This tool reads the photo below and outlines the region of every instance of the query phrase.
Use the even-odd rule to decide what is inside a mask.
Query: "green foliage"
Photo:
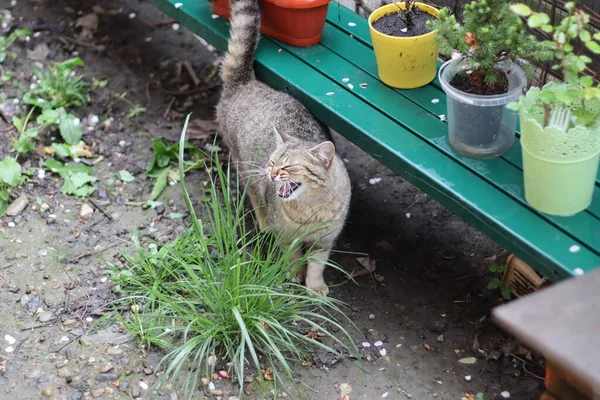
[[[10,157],[5,157],[0,163],[0,187],[15,187],[19,184],[21,177],[21,166],[14,158]]]
[[[66,112],[64,108],[54,109],[43,109],[41,114],[36,118],[36,125],[29,127],[29,122],[33,114],[38,108],[34,105],[27,115],[22,117],[13,117],[13,124],[20,134],[13,140],[13,148],[19,153],[28,153],[34,149],[34,145],[33,141],[37,138],[41,130],[48,127],[58,125],[60,135],[66,143],[53,143],[50,147],[51,152],[61,158],[75,158],[84,156],[86,151],[82,142],[82,130],[79,119],[73,115]]]
[[[494,277],[488,282],[487,289],[493,290],[500,289],[500,292],[503,298],[509,300],[511,297],[511,290],[510,286],[501,287],[502,282],[500,278]],[[503,275],[506,270],[506,265],[492,264],[489,267],[489,271],[496,274]]]
[[[340,355],[333,347],[356,351],[353,341],[338,319],[348,326],[354,326],[342,313],[340,302],[331,298],[310,296],[302,286],[289,283],[287,277],[291,267],[307,261],[304,255],[295,265],[291,261],[292,248],[282,252],[276,239],[268,233],[256,234],[249,229],[244,203],[244,193],[239,184],[230,187],[230,171],[221,168],[217,157],[213,160],[214,172],[210,177],[210,202],[206,207],[207,221],[197,219],[183,180],[184,173],[183,146],[182,142],[179,164],[182,189],[193,226],[172,242],[146,250],[136,238],[137,254],[125,256],[129,264],[123,269],[113,268],[113,281],[118,295],[112,316],[119,320],[129,331],[135,332],[142,343],[164,349],[168,352],[160,364],[165,367],[163,382],[179,382],[185,398],[197,398],[196,389],[201,376],[210,376],[217,361],[223,359],[243,387],[245,367],[270,368],[276,382],[285,377],[293,377],[290,363],[306,360],[312,350],[319,349]],[[335,337],[331,330],[337,330]]]
[[[85,197],[90,195],[96,190],[92,184],[98,180],[93,174],[94,172],[93,168],[81,164],[73,163],[65,163],[65,164],[53,159],[47,159],[45,165],[50,171],[59,175],[63,178],[64,181],[60,191],[64,194],[80,197]]]
[[[133,181],[134,179],[135,181],[135,176],[130,173],[129,171],[125,170],[120,170],[117,176],[122,182],[128,183]]]
[[[571,126],[575,125],[591,127],[600,126],[600,107],[588,107],[590,102],[600,102],[600,84],[594,82],[593,77],[585,74],[593,60],[584,53],[584,48],[595,54],[600,54],[600,31],[592,35],[589,30],[590,16],[582,10],[575,8],[575,2],[569,2],[564,5],[570,13],[556,25],[550,25],[550,18],[544,13],[533,12],[529,7],[523,4],[516,4],[511,7],[514,13],[527,18],[528,25],[533,28],[539,28],[550,35],[550,39],[542,43],[552,50],[555,63],[553,69],[561,70],[564,80],[563,84],[552,82],[544,86],[542,90],[531,90],[517,102],[509,104],[511,108],[530,112],[535,108],[541,108],[544,112],[544,126],[548,126],[553,108],[568,107],[575,118],[571,122]]]
[[[54,63],[45,72],[38,69],[35,73],[38,79],[36,87],[25,94],[23,98],[24,103],[36,106],[42,109],[57,109],[62,107],[66,108],[84,106],[87,102],[87,98],[90,88],[89,84],[84,81],[82,75],[75,74],[75,68],[84,66],[83,61],[78,57],[58,63]]]
[[[153,156],[146,166],[146,172],[148,176],[157,178],[150,196],[150,200],[156,200],[168,185],[170,182],[174,182],[178,180],[176,169],[172,168],[179,161],[179,143],[168,146],[164,140],[159,138],[154,138],[152,146],[153,150]],[[196,147],[188,142],[185,142],[184,147],[185,152],[193,159],[189,161],[184,161],[184,173],[194,169],[198,169],[205,166],[204,153]]]
[[[17,137],[11,138],[13,148],[19,153],[27,153],[33,150],[35,146],[33,141],[37,139],[39,131],[37,127],[28,128],[28,123],[31,117],[34,110],[32,108],[27,115],[21,117],[13,116],[13,124],[19,133]]]
[[[503,0],[477,0],[465,5],[464,14],[464,25],[459,24],[448,8],[443,8],[440,12],[437,20],[427,22],[429,28],[436,31],[436,37],[440,46],[440,53],[450,57],[456,50],[467,63],[469,69],[473,71],[471,78],[481,77],[488,87],[493,87],[501,83],[502,73],[496,68],[498,64],[507,61],[511,61],[522,65],[528,73],[532,73],[531,61],[551,58],[551,52],[539,45],[535,37],[526,32],[526,27],[520,18],[510,10],[510,2]]]
[[[8,206],[9,197],[11,188],[18,186],[21,182],[21,166],[13,157],[5,157],[0,163],[0,216],[4,214]]]
[[[9,51],[9,47],[19,38],[27,36],[32,32],[26,29],[18,29],[7,36],[0,36],[0,64],[4,63],[9,54],[12,55]]]

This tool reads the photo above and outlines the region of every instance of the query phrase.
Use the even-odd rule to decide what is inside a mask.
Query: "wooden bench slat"
[[[342,87],[284,49],[282,45],[268,38],[263,38],[257,52],[255,67],[258,77],[275,88],[288,91],[302,102],[319,118],[395,171],[505,247],[510,249],[542,273],[556,279],[574,275],[577,267],[587,272],[600,265],[600,257],[581,244],[548,223],[507,195],[501,192],[425,142]],[[211,4],[193,0],[179,0],[184,5],[176,10],[173,5],[174,0],[151,0],[155,5],[222,51],[227,47],[228,25],[222,18],[212,19]],[[568,249],[573,245],[583,246],[579,252],[571,253]],[[326,92],[334,92],[334,96],[328,96]]]
[[[282,44],[282,47],[325,75],[353,95],[358,97],[369,105],[422,139],[429,143],[439,151],[462,165],[521,203],[525,207],[529,207],[524,199],[522,171],[511,163],[501,158],[478,160],[462,156],[453,151],[448,142],[447,135],[447,124],[442,121],[370,75],[323,46],[317,45],[306,48],[300,48]],[[569,218],[548,216],[540,216],[567,234],[580,241],[600,255],[600,221],[589,213],[583,212]],[[343,41],[358,42],[343,35],[336,40],[329,37],[333,27],[325,30],[323,40],[331,44],[334,42],[341,45]],[[361,45],[363,53],[357,51],[353,52],[355,60],[369,57],[372,52]],[[367,83],[367,88],[361,87],[359,83]],[[353,89],[348,88],[348,84],[353,84]],[[341,80],[350,79],[347,83]],[[332,35],[342,35],[338,32]]]
[[[334,48],[329,47],[326,37],[320,42],[343,57],[354,62],[358,62],[357,66],[377,77],[377,71],[374,54],[370,57],[366,59],[356,57],[348,58],[344,55],[353,53],[346,51],[345,46],[351,46],[355,52],[358,47],[356,42],[372,49],[372,44],[367,19],[355,13],[346,7],[335,3],[331,3],[328,9],[327,22],[325,29],[330,35],[335,35],[335,31],[327,31],[328,24],[348,37],[352,36],[356,41],[343,40],[341,48],[336,40]],[[429,86],[412,90],[398,90],[398,92],[405,93],[413,101],[427,109],[435,115],[446,114],[446,103],[441,101],[435,106],[426,102],[429,97],[431,87],[441,90],[441,86],[437,77]],[[595,210],[594,214],[600,218],[600,205],[591,207]],[[596,186],[600,187],[600,169],[597,174]],[[594,198],[599,205],[600,197],[596,192]],[[440,100],[445,99],[445,93],[442,92]],[[520,160],[518,166],[522,169],[522,163]],[[353,26],[348,25],[348,23],[357,24]],[[438,68],[442,64],[438,62]]]

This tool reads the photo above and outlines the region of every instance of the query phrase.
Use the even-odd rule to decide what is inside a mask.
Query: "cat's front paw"
[[[326,284],[323,280],[307,280],[306,283],[306,287],[308,290],[310,294],[317,295],[325,297],[329,294],[329,290],[327,285]]]

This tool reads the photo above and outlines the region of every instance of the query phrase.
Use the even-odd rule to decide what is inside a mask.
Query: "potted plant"
[[[408,89],[424,86],[431,82],[435,77],[437,69],[438,45],[434,40],[434,34],[427,26],[427,21],[435,20],[439,10],[431,6],[411,0],[385,5],[372,12],[368,19],[369,27],[375,53],[379,77],[385,84],[397,88]]]
[[[441,10],[437,19],[429,23],[430,27],[435,30],[441,53],[453,58],[442,65],[438,73],[440,82],[447,96],[447,114],[450,144],[455,151],[466,156],[481,158],[492,158],[503,154],[509,150],[514,142],[518,114],[513,110],[508,109],[504,106],[519,97],[522,93],[527,81],[523,66],[530,73],[533,69],[528,61],[549,58],[549,52],[539,47],[534,36],[526,33],[526,28],[522,20],[510,10],[510,2],[503,0],[477,0],[465,5],[464,14],[464,24],[460,26],[447,7]]]
[[[591,204],[600,157],[600,85],[587,72],[592,59],[585,53],[585,49],[594,54],[600,54],[600,33],[591,34],[587,27],[590,20],[589,15],[575,8],[575,2],[568,2],[564,5],[569,14],[556,26],[550,25],[550,17],[543,13],[534,12],[525,5],[519,4],[512,7],[516,14],[526,17],[529,27],[539,28],[548,34],[550,39],[543,44],[553,50],[555,64],[553,68],[562,71],[563,82],[550,82],[542,88],[532,88],[516,102],[509,106],[520,113],[525,195],[527,202],[538,211],[554,215],[571,215],[583,210]]]
[[[321,40],[322,32],[326,19],[329,0],[258,0],[261,11],[261,33],[294,46],[304,47],[316,44]],[[213,11],[218,15],[230,19],[230,5],[229,0],[213,0]]]

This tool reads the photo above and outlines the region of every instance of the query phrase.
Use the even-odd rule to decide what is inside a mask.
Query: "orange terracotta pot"
[[[304,47],[313,45],[317,43],[321,40],[322,32],[326,18],[329,0],[259,0],[262,22],[261,33],[279,40],[294,46]],[[213,11],[218,15],[225,18],[230,18],[230,11],[229,0],[213,0]]]

